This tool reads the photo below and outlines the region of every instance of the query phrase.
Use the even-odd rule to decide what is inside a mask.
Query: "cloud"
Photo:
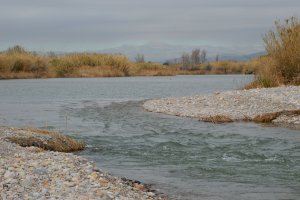
[[[96,50],[119,46],[125,44],[137,45],[154,41],[173,44],[190,45],[209,45],[232,46],[239,44],[245,46],[257,45],[261,44],[261,35],[271,27],[275,19],[282,19],[299,13],[300,7],[300,2],[295,0],[254,0],[250,1],[246,0],[153,0],[84,0],[12,0],[8,1],[0,0],[0,48],[4,49],[15,44],[21,44],[29,48],[37,50],[62,50],[67,51]]]

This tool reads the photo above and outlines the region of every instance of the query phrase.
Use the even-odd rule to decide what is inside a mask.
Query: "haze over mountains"
[[[132,61],[137,54],[144,54],[146,61],[161,62],[165,62],[166,60],[170,60],[181,57],[182,53],[188,53],[197,48],[203,50],[204,48],[207,52],[207,56],[209,60],[214,60],[217,54],[220,60],[246,60],[255,56],[264,54],[262,46],[246,47],[240,46],[235,46],[227,47],[203,45],[199,46],[193,45],[174,45],[163,43],[149,43],[142,45],[124,45],[119,47],[101,50],[97,52],[104,53],[119,53],[128,56]]]

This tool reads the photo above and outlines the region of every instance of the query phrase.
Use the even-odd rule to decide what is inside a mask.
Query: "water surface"
[[[299,131],[250,123],[235,123],[222,125],[200,122],[194,119],[182,118],[143,111],[141,105],[145,99],[198,94],[241,88],[242,84],[251,80],[251,76],[233,75],[219,76],[187,76],[165,77],[146,77],[83,79],[10,80],[0,81],[0,125],[45,127],[62,131],[87,142],[88,148],[80,154],[95,161],[99,167],[108,171],[112,174],[138,180],[149,183],[172,198],[182,199],[300,199],[300,136]]]

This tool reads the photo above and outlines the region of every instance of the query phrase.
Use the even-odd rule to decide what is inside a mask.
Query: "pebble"
[[[95,167],[95,163],[84,158],[70,153],[66,153],[46,151],[40,151],[35,147],[21,147],[15,144],[9,142],[4,138],[14,135],[14,128],[4,127],[0,127],[0,199],[63,199],[67,200],[76,199],[110,199],[128,200],[135,199],[139,200],[154,199],[165,199],[167,198],[145,191],[142,183],[137,187],[128,184],[122,179],[108,174]]]

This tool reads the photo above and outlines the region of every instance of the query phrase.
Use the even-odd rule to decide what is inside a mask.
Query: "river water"
[[[0,125],[15,126],[32,126],[57,130],[86,141],[88,148],[79,154],[95,161],[99,167],[115,175],[138,180],[150,184],[155,188],[174,199],[283,199],[300,199],[300,132],[296,130],[267,126],[251,123],[235,123],[218,125],[209,123],[200,122],[194,119],[182,118],[155,113],[146,112],[142,108],[142,103],[147,99],[174,96],[182,96],[234,89],[238,89],[251,80],[252,76],[234,75],[204,75],[200,76],[151,77],[71,79],[7,80],[0,81]]]

